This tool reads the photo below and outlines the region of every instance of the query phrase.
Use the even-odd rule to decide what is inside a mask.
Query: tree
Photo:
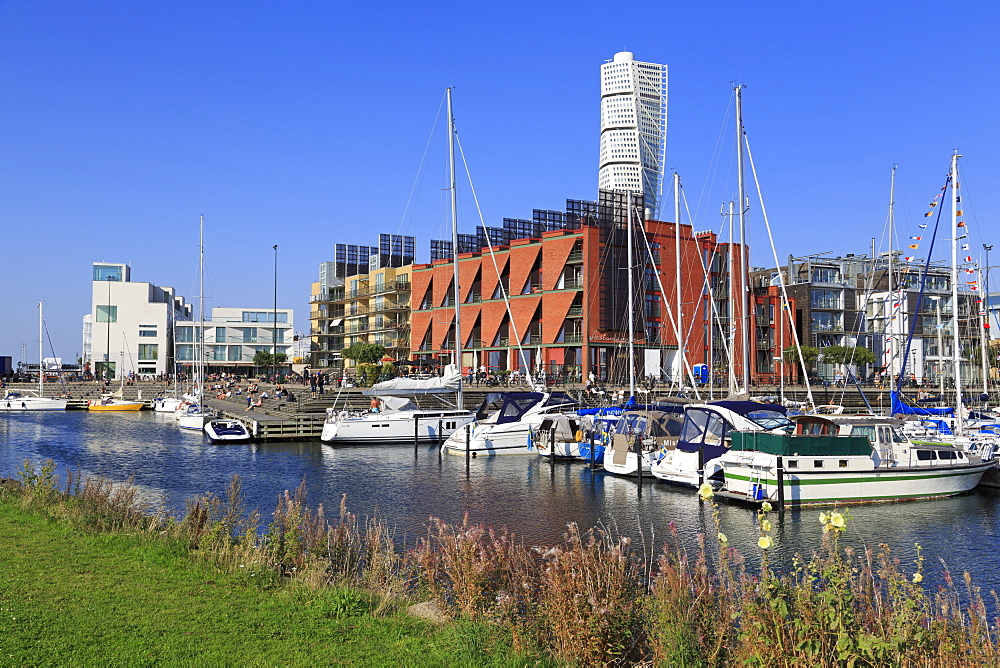
[[[855,366],[862,366],[874,364],[876,360],[875,354],[868,349],[862,346],[845,346],[835,345],[823,348],[820,352],[822,361],[828,364],[839,364]]]
[[[341,353],[343,357],[354,360],[357,364],[374,364],[380,361],[382,357],[386,354],[386,349],[382,344],[359,342],[352,345],[347,348],[343,349]]]
[[[256,352],[253,358],[253,364],[257,367],[268,367],[274,365],[274,356],[269,352],[261,350]]]
[[[802,359],[809,370],[813,370],[820,356],[820,349],[812,346],[791,346],[783,350],[783,358],[785,362],[796,364],[800,362],[799,355],[800,348]]]

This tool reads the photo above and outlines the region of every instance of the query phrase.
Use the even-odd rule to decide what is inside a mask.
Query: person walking
[[[325,375],[322,371],[318,373],[317,383],[319,395],[324,395]]]
[[[311,393],[313,398],[317,397],[316,396],[317,390],[317,380],[318,373],[309,372],[308,377],[310,388]]]

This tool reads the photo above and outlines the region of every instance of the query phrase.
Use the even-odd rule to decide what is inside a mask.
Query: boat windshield
[[[540,394],[530,393],[527,393],[516,396],[506,396],[504,404],[497,419],[497,424],[500,424],[519,421],[522,416],[533,406],[537,404],[542,398]]]
[[[756,424],[765,429],[769,430],[787,427],[794,427],[794,423],[789,420],[784,413],[777,411],[764,409],[760,409],[749,412],[745,416]]]
[[[712,445],[717,445],[722,443],[730,426],[728,422],[717,413],[710,410],[689,408],[686,412],[680,440],[684,442],[695,444],[704,443]]]

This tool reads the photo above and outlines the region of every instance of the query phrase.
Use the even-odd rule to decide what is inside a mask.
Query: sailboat
[[[121,373],[121,383],[119,388],[116,392],[102,394],[98,400],[89,400],[87,409],[91,411],[137,411],[141,410],[145,407],[145,403],[141,400],[128,400],[124,398],[124,390],[125,374]],[[126,345],[123,333],[123,350]]]
[[[175,414],[180,428],[189,430],[203,431],[206,423],[214,416],[205,410],[203,404],[205,399],[204,384],[204,360],[205,356],[204,335],[204,215],[200,216],[199,240],[199,322],[196,328],[198,332],[198,346],[197,353],[198,357],[195,374],[195,385],[194,394],[189,397],[194,403],[185,402],[180,404]]]
[[[178,396],[176,369],[174,367],[173,371],[174,387],[168,394],[156,397],[153,401],[153,411],[161,413],[170,413],[175,414],[184,399]],[[176,317],[171,311],[172,331],[172,338],[176,343]],[[176,363],[172,366],[176,367]]]
[[[37,396],[28,395],[19,390],[8,390],[0,403],[0,410],[9,411],[66,410],[68,400],[44,397],[44,374],[43,349],[44,331],[43,304],[39,301],[39,364],[38,368],[39,382]]]

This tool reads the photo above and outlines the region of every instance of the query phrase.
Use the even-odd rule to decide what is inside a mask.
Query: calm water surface
[[[202,434],[180,431],[172,416],[152,413],[96,413],[66,411],[0,414],[0,477],[16,477],[26,457],[35,462],[54,460],[63,479],[69,469],[122,482],[132,475],[148,501],[180,516],[186,500],[206,491],[222,495],[233,473],[242,479],[248,507],[260,509],[266,524],[280,494],[306,481],[309,505],[325,504],[328,516],[336,517],[342,495],[347,495],[347,509],[363,518],[378,514],[394,531],[399,541],[408,542],[423,534],[431,516],[457,524],[467,512],[472,522],[507,527],[531,544],[552,545],[560,540],[568,523],[575,522],[582,528],[602,526],[658,549],[674,526],[684,546],[695,547],[698,533],[715,534],[709,505],[698,502],[695,492],[649,481],[640,487],[632,480],[590,472],[584,464],[557,464],[554,468],[540,458],[514,456],[466,461],[464,457],[439,456],[436,448],[422,446],[415,455],[412,445],[335,448],[313,441],[213,446]],[[942,558],[954,572],[969,571],[984,590],[1000,589],[1000,571],[995,554],[1000,524],[1000,494],[985,489],[965,496],[932,501],[850,507],[851,523],[845,539],[856,545],[887,543],[909,572],[919,542],[930,571],[937,571]],[[776,564],[796,553],[808,554],[817,546],[821,532],[818,509],[773,513]],[[745,507],[721,503],[721,522],[731,544],[755,560],[757,532],[753,513]]]

